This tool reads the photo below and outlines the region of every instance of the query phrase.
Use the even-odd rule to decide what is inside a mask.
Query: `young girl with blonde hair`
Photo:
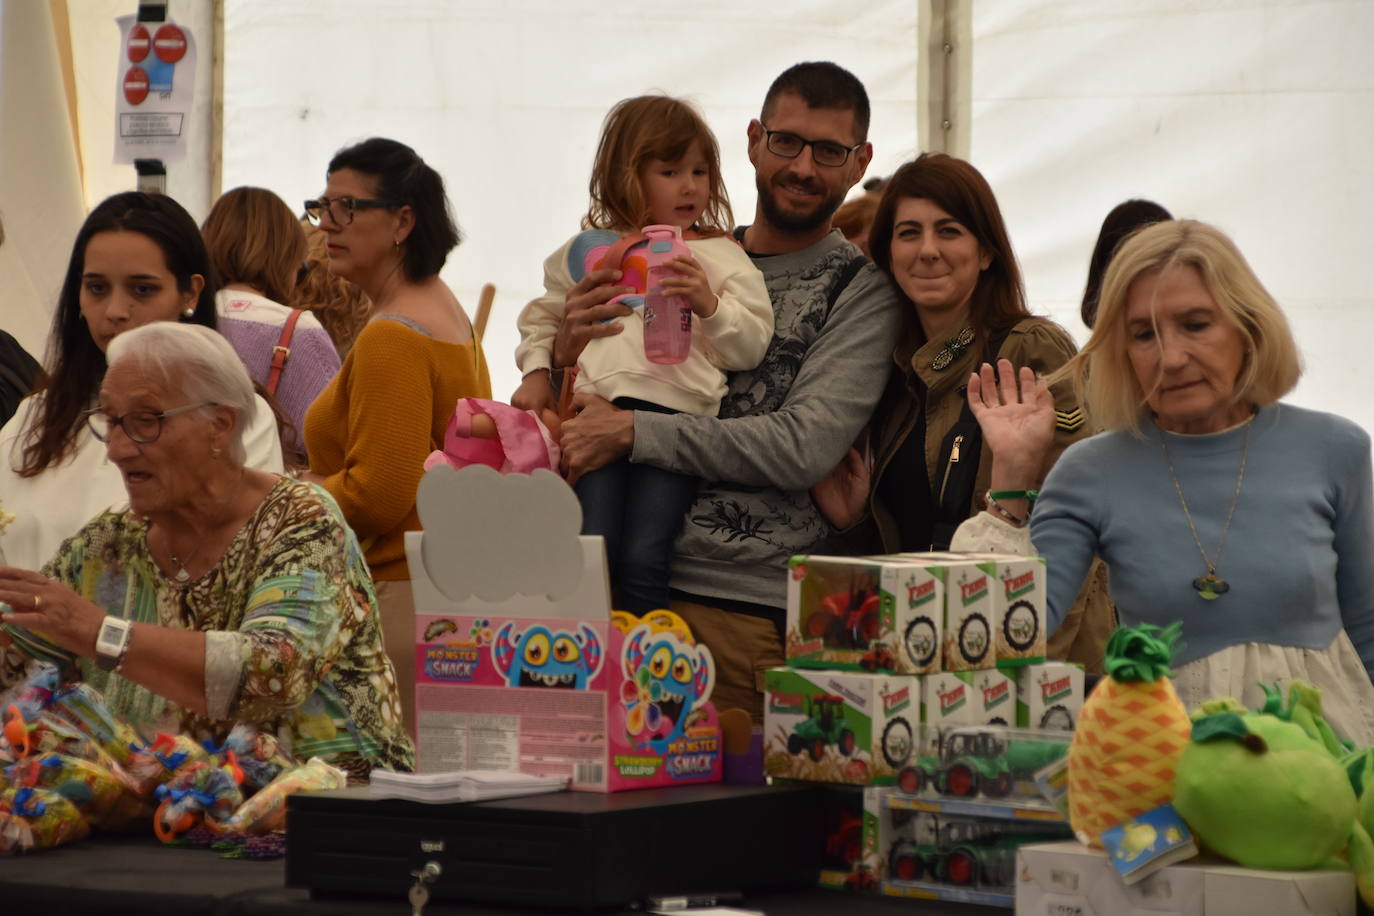
[[[623,332],[591,341],[578,359],[575,392],[599,396],[627,409],[714,416],[726,391],[725,371],[752,369],[762,359],[773,333],[773,310],[761,274],[729,233],[732,216],[720,173],[718,145],[699,113],[682,100],[654,94],[623,100],[606,116],[590,182],[591,203],[579,232],[544,262],[546,294],[530,303],[518,319],[522,338],[515,357],[525,381],[513,401],[522,408],[535,409],[552,406],[552,349],[567,294],[588,268],[586,252],[653,224],[679,227],[690,253],[669,263],[678,274],[662,282],[663,293],[685,297],[692,309],[691,349],[684,361],[666,366],[645,358],[643,308],[623,318]],[[697,491],[697,479],[623,459],[580,478],[575,485],[584,512],[583,533],[604,535],[618,607],[636,614],[667,606],[672,545]]]

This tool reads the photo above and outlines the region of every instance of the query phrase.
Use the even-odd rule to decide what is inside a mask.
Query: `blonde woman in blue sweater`
[[[1297,350],[1285,317],[1229,238],[1213,227],[1193,221],[1167,221],[1145,228],[1124,243],[1107,271],[1092,339],[1063,372],[1074,380],[1095,420],[1109,431],[1066,449],[1046,479],[1037,501],[1002,495],[956,532],[954,550],[991,547],[1043,554],[1049,569],[1049,631],[1056,627],[1096,553],[1110,568],[1111,589],[1122,624],[1183,622],[1183,645],[1175,657],[1175,685],[1190,708],[1213,697],[1235,696],[1251,708],[1263,704],[1262,685],[1301,679],[1322,689],[1326,715],[1338,734],[1360,746],[1374,745],[1374,507],[1369,434],[1347,419],[1279,402],[1301,375]],[[1053,404],[1044,381],[1002,360],[996,376],[987,364],[969,380],[969,399],[994,456],[992,491],[1023,491],[1039,467],[1053,430]]]

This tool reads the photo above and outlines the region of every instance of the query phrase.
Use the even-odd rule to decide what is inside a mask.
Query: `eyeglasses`
[[[113,416],[98,408],[87,411],[83,414],[91,431],[100,442],[108,442],[115,428],[120,427],[131,441],[140,444],[154,443],[160,436],[165,418],[206,407],[220,406],[215,402],[203,402],[158,412],[148,411],[136,411],[120,416]]]
[[[323,196],[316,200],[308,200],[303,203],[306,216],[312,225],[319,226],[323,213],[327,211],[331,221],[338,225],[343,226],[351,224],[356,210],[379,209],[389,209],[399,206],[398,202],[375,199],[360,199],[346,196],[332,199]]]
[[[803,149],[809,145],[812,149],[812,157],[817,165],[828,167],[839,167],[844,165],[851,153],[863,146],[863,142],[850,147],[830,140],[807,140],[794,133],[769,129],[759,122],[766,136],[766,146],[769,151],[783,158],[792,159],[800,155]]]

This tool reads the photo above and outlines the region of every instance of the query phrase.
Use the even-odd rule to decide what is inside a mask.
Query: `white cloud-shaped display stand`
[[[579,538],[582,511],[573,491],[560,476],[548,471],[503,475],[480,464],[459,470],[440,464],[426,472],[418,487],[417,504],[423,531],[419,552],[424,570],[411,570],[417,584],[423,573],[443,596],[456,603],[475,598],[483,604],[500,605],[520,596],[558,603],[580,591],[588,564],[588,539]],[[604,583],[604,550],[598,537],[594,542]],[[418,533],[409,534],[406,546],[415,566],[412,544]]]

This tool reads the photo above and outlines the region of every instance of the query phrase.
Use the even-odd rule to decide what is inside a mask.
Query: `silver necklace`
[[[1214,600],[1229,591],[1229,583],[1216,575],[1216,568],[1221,558],[1242,487],[1248,454],[1248,444],[1252,421],[1247,421],[1241,460],[1230,508],[1222,528],[1220,539],[1213,558],[1209,558],[1200,540],[1199,534],[1193,521],[1179,480],[1175,471],[1167,445],[1167,433],[1161,430],[1161,444],[1172,481],[1176,490],[1182,510],[1196,546],[1206,566],[1206,575],[1195,578],[1192,582],[1192,586],[1203,600]]]

